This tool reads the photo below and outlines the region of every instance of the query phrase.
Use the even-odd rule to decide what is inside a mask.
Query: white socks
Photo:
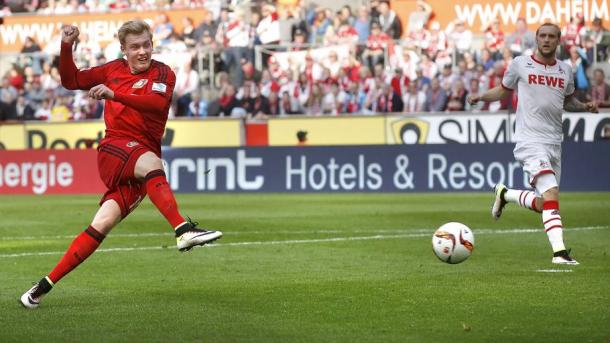
[[[508,202],[519,204],[519,206],[538,212],[541,210],[536,207],[536,196],[534,192],[530,191],[521,190],[507,189],[504,195],[504,199]]]
[[[545,201],[543,207],[542,218],[544,227],[553,250],[553,252],[557,252],[566,249],[563,241],[563,228],[560,214],[559,213],[559,207],[557,201]]]

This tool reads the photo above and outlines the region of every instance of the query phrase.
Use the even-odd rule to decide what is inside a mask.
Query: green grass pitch
[[[21,294],[54,266],[74,235],[85,229],[96,209],[97,196],[0,196],[0,342],[133,341],[272,342],[610,342],[610,193],[562,193],[561,204],[565,240],[581,266],[559,268],[551,264],[550,246],[541,227],[541,216],[510,204],[499,222],[490,219],[491,194],[313,194],[178,195],[181,212],[211,228],[222,230],[226,234],[216,245],[179,254],[170,228],[147,200],[109,235],[96,254],[61,281],[34,312],[23,309],[16,301]],[[473,256],[461,265],[450,265],[438,261],[431,251],[431,235],[438,226],[449,221],[459,221],[473,228],[477,242]]]

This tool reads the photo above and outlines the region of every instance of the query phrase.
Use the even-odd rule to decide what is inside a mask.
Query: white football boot
[[[555,253],[552,259],[552,263],[554,264],[567,265],[579,265],[579,262],[578,262],[570,257],[568,252],[565,250],[563,250]]]
[[[34,309],[38,307],[43,296],[51,290],[53,286],[52,282],[46,277],[35,284],[27,291],[20,297],[19,302],[26,308],[30,309]]]
[[[196,246],[201,246],[212,242],[222,237],[223,233],[219,231],[205,230],[197,228],[198,223],[192,221],[188,217],[188,221],[178,228],[176,231],[177,248],[182,252],[189,251]]]
[[[496,184],[494,187],[494,191],[495,197],[494,202],[492,206],[491,212],[492,216],[495,220],[498,220],[502,214],[502,212],[507,203],[507,202],[504,198],[504,193],[508,190],[504,184]]]

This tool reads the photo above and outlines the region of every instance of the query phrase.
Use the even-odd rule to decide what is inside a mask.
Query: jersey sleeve
[[[62,86],[67,89],[74,90],[76,89],[87,90],[97,85],[104,83],[106,76],[106,72],[108,64],[102,66],[81,70],[78,69],[75,64],[72,53],[72,44],[63,42],[61,44],[59,69]]]
[[[514,90],[517,86],[519,78],[518,65],[518,61],[514,58],[509,65],[503,77],[501,84],[503,88],[510,91]]]
[[[153,77],[152,83],[150,86],[150,93],[155,94],[161,95],[167,99],[171,99],[173,94],[176,81],[176,77],[174,72],[167,65],[161,64],[157,69],[157,73]]]

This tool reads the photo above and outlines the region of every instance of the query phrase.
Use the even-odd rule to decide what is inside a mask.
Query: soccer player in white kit
[[[475,104],[479,101],[493,102],[504,98],[516,89],[518,94],[514,156],[529,176],[529,180],[535,192],[524,190],[508,189],[504,184],[499,184],[494,187],[495,199],[492,208],[492,215],[496,220],[500,218],[503,209],[508,202],[516,203],[523,207],[542,214],[542,221],[553,251],[552,263],[557,264],[576,265],[580,263],[570,257],[563,241],[563,228],[559,208],[559,185],[561,170],[562,114],[564,110],[571,112],[598,112],[595,103],[582,103],[573,96],[574,88],[573,74],[569,65],[556,59],[556,50],[559,44],[561,32],[558,25],[547,23],[540,26],[536,32],[537,49],[532,56],[519,56],[513,59],[504,75],[501,86],[495,87],[480,95],[475,95],[468,98],[469,104]]]

